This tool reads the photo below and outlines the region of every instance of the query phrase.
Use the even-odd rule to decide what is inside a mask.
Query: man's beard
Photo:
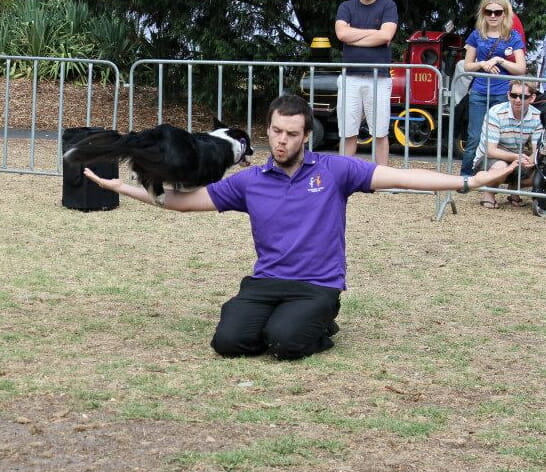
[[[297,164],[302,160],[302,155],[301,151],[297,151],[299,152],[294,153],[291,155],[286,159],[282,161],[278,161],[274,154],[275,153],[272,153],[273,159],[278,168],[289,168],[296,165]]]

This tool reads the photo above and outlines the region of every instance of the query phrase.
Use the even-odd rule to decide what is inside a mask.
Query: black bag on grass
[[[119,206],[119,194],[102,188],[88,179],[83,174],[84,166],[67,164],[63,159],[63,182],[62,205],[68,208],[84,211],[111,210]],[[63,154],[72,146],[81,140],[88,136],[98,132],[104,131],[104,128],[98,127],[79,127],[77,128],[68,128],[63,132],[62,139],[62,150]],[[118,163],[101,163],[90,166],[91,170],[101,177],[110,179],[119,177],[119,168]]]

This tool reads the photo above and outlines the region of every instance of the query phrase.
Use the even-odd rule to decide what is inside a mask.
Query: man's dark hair
[[[267,116],[267,126],[270,126],[273,113],[276,111],[281,115],[286,116],[290,116],[302,114],[304,117],[304,133],[309,134],[313,129],[313,116],[311,108],[303,98],[297,95],[282,95],[273,100],[270,105]]]

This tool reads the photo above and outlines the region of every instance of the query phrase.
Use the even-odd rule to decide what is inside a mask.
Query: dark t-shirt
[[[369,5],[364,5],[358,0],[347,0],[339,5],[336,17],[336,21],[341,20],[356,28],[367,29],[374,29],[379,30],[384,23],[398,23],[398,15],[396,5],[393,0],[377,0],[373,3]],[[390,64],[392,60],[391,45],[386,45],[371,47],[362,47],[343,44],[343,62],[351,63],[374,64]],[[374,69],[368,68],[351,68],[347,70],[347,74],[372,74]],[[377,75],[384,76],[389,76],[389,68],[380,68]]]

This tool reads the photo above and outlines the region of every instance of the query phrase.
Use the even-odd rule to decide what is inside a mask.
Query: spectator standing
[[[369,67],[352,67],[347,70],[345,85],[345,103],[343,103],[342,83],[341,75],[338,79],[338,91],[337,114],[340,138],[344,122],[345,155],[355,155],[357,148],[357,138],[362,120],[365,115],[371,135],[375,137],[376,163],[387,166],[389,150],[390,104],[392,81],[389,68],[377,68],[378,81],[374,84],[374,70]],[[343,62],[363,64],[390,64],[392,60],[391,42],[396,32],[398,21],[398,13],[394,0],[346,0],[340,4],[336,15],[335,28],[337,38],[343,43]]]
[[[526,65],[523,50],[523,43],[519,34],[512,29],[512,8],[508,0],[482,0],[479,6],[475,30],[469,36],[466,42],[465,71],[485,73],[494,75],[523,75],[526,70]],[[502,79],[475,77],[471,86],[469,98],[469,109],[468,138],[462,160],[461,175],[473,175],[472,165],[479,142],[484,118],[488,108],[506,100],[506,96],[509,86],[509,81]],[[513,61],[506,59],[513,56]]]
[[[515,161],[519,163],[520,169],[515,168],[513,172],[507,176],[504,182],[508,183],[508,188],[516,189],[520,177],[521,186],[532,186],[534,159],[539,139],[544,131],[540,117],[540,111],[531,105],[536,97],[536,87],[531,83],[515,80],[510,82],[510,88],[508,94],[508,101],[491,107],[484,122],[479,146],[474,161],[474,170],[479,169],[484,163],[487,169],[503,169]],[[484,192],[480,205],[490,209],[498,209],[499,205],[493,192]],[[523,206],[524,203],[519,195],[508,195],[507,200],[514,206]]]

